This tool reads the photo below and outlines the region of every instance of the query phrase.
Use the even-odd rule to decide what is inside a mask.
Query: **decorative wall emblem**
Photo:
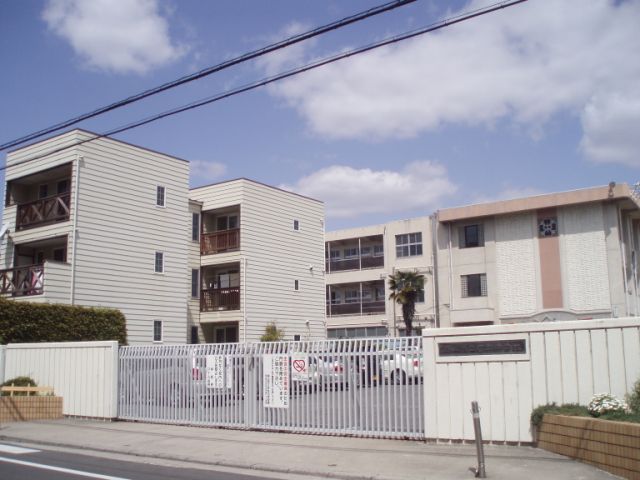
[[[539,221],[539,236],[542,237],[556,236],[558,234],[557,219],[556,217],[550,217],[548,218],[544,218]]]

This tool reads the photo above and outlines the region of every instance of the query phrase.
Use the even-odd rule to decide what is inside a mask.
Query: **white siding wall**
[[[241,213],[242,221],[241,240],[246,260],[244,297],[247,321],[246,341],[256,341],[263,334],[268,323],[274,322],[285,331],[286,339],[292,339],[297,333],[303,340],[325,338],[324,320],[325,316],[324,243],[324,205],[320,202],[249,181],[244,181],[244,193]],[[293,227],[294,220],[299,220],[300,230],[295,232]],[[299,291],[294,290],[294,280],[299,281]]]
[[[498,217],[496,221],[496,265],[500,316],[520,315],[533,314],[537,307],[537,290],[538,284],[536,264],[537,258],[535,245],[536,237],[533,227],[532,214],[526,214]]]
[[[163,341],[169,343],[184,343],[186,339],[186,310],[187,286],[185,267],[187,263],[187,240],[190,229],[188,210],[188,163],[177,159],[114,141],[102,139],[81,146],[82,161],[80,166],[75,302],[82,305],[120,308],[127,319],[129,343],[149,343],[153,341],[153,322],[160,319],[163,323]],[[164,252],[164,273],[154,273],[155,251]],[[166,188],[166,207],[156,207],[156,189],[158,185]]]
[[[609,310],[611,306],[608,275],[607,254],[603,221],[602,204],[592,204],[563,208],[559,213],[559,225],[561,236],[561,254],[563,263],[565,304],[568,308],[577,311],[600,310]]]
[[[63,397],[63,413],[67,415],[106,418],[115,418],[117,413],[118,342],[67,342],[63,343],[10,344],[6,346],[4,376],[6,380],[19,376],[28,376],[34,379],[39,386],[52,386],[55,394]]]
[[[640,318],[627,318],[541,324],[529,324],[433,330],[424,332],[425,433],[427,438],[441,440],[472,440],[474,436],[470,405],[473,400],[479,401],[483,438],[490,441],[531,442],[530,415],[534,407],[552,402],[587,404],[595,393],[610,392],[622,399],[640,377]],[[445,342],[498,340],[526,339],[527,355],[473,356],[448,358],[438,356],[438,343]]]

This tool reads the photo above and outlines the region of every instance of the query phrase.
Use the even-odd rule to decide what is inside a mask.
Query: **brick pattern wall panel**
[[[534,234],[530,214],[501,217],[496,220],[496,257],[500,316],[529,314],[534,313],[536,306],[536,296],[537,286],[535,260]]]
[[[567,291],[567,303],[570,309],[578,311],[601,310],[611,309],[608,276],[607,256],[604,231],[602,205],[596,204],[583,206],[567,207],[560,212],[560,219],[561,249],[566,277],[565,284]]]

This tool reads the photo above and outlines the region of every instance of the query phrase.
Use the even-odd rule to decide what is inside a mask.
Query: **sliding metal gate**
[[[423,359],[421,337],[376,339],[262,343],[256,344],[213,344],[162,346],[133,346],[120,348],[119,383],[119,419],[153,422],[328,434],[404,438],[424,438]]]

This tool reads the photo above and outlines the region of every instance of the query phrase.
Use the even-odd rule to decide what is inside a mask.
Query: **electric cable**
[[[396,43],[428,33],[487,14],[528,1],[529,0],[513,0],[493,4],[486,7],[457,15],[421,28],[409,31],[402,34],[387,38],[377,42],[313,62],[297,68],[239,87],[235,89],[182,106],[161,113],[114,129],[102,134],[97,134],[93,137],[14,163],[10,166],[20,165],[32,161],[102,138],[106,138],[156,121],[171,116],[231,97],[314,69],[329,64],[385,46]],[[5,165],[0,170],[4,170],[9,166]]]
[[[358,13],[277,42],[191,74],[163,84],[81,115],[0,145],[0,151],[13,147],[76,124],[80,122],[130,104],[159,93],[207,76],[225,69],[287,47],[300,42],[343,27],[385,12],[392,10],[416,1],[417,0],[395,0]]]

